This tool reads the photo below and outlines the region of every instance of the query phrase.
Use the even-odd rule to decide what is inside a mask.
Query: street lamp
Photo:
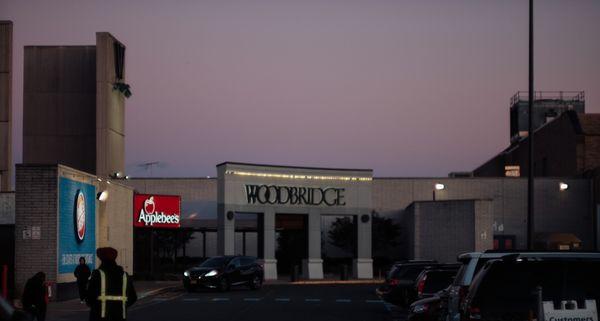
[[[564,191],[568,189],[569,187],[569,185],[567,183],[561,182],[559,184],[559,189],[560,191]]]

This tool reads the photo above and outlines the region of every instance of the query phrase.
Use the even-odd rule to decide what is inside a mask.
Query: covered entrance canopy
[[[321,215],[350,215],[356,217],[358,223],[356,236],[357,252],[353,264],[353,273],[355,278],[372,278],[371,238],[372,186],[372,170],[358,169],[337,169],[279,166],[225,162],[217,165],[218,179],[218,250],[220,255],[235,255],[235,213],[256,213],[262,217],[260,251],[264,264],[266,279],[277,279],[277,261],[275,257],[276,244],[275,231],[276,214],[302,214],[307,216],[308,226],[308,257],[303,260],[303,270],[309,279],[323,279],[323,261],[321,255]]]

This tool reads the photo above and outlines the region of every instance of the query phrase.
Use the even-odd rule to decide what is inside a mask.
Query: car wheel
[[[259,275],[255,275],[257,276],[254,276],[250,283],[250,288],[256,290],[260,289],[262,286],[262,279]]]
[[[219,285],[218,289],[223,292],[226,291],[228,291],[230,287],[229,280],[228,282],[227,278],[224,277],[219,280]]]

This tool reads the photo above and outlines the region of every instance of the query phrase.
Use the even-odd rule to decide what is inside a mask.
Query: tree
[[[178,251],[183,245],[187,243],[194,238],[192,235],[194,231],[189,229],[173,230],[163,230],[157,229],[155,232],[155,240],[157,245],[156,249],[159,254],[159,257],[164,258],[170,258],[174,261]]]
[[[356,247],[356,242],[357,236],[356,225],[353,219],[347,215],[343,217],[337,217],[331,226],[328,232],[329,239],[329,243],[349,253],[350,254],[354,254]]]

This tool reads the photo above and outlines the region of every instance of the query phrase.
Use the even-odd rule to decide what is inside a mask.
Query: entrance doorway
[[[308,258],[308,215],[294,214],[276,214],[275,231],[275,237],[277,242],[276,247],[275,256],[277,260],[277,272],[279,276],[292,276],[295,266],[298,273],[301,273],[302,261]]]
[[[261,244],[262,238],[258,235],[263,233],[259,229],[259,225],[262,225],[262,216],[259,221],[259,215],[255,213],[243,213],[235,212],[235,234],[234,253],[237,255],[252,256],[262,258],[262,251],[258,251],[260,246],[262,248]]]
[[[357,220],[355,215],[321,215],[321,228],[322,232],[321,245],[321,250],[323,261],[323,268],[325,277],[330,279],[349,278],[352,273],[353,260],[357,257],[357,241],[358,229]]]

